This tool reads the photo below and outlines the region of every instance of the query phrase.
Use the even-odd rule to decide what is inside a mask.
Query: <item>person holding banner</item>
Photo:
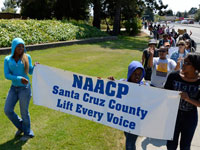
[[[175,128],[174,133],[174,137],[172,141],[167,141],[167,149],[170,150],[176,150],[177,147],[180,134],[181,134],[180,143],[180,149],[183,150],[190,150],[192,139],[196,129],[198,120],[197,107],[200,107],[200,78],[199,74],[200,70],[200,53],[189,53],[184,59],[182,69],[179,71],[174,72],[170,73],[167,79],[166,83],[164,87],[166,89],[172,90],[181,91],[180,96],[181,99],[178,112]]]
[[[140,62],[136,61],[132,61],[129,65],[128,68],[127,79],[122,79],[122,81],[125,81],[139,84],[143,84],[145,83],[141,80],[143,79],[145,75],[145,71],[142,64]],[[136,150],[136,142],[138,135],[133,134],[126,132],[124,132],[126,139],[126,150]],[[114,80],[114,77],[108,77],[108,79],[113,80]]]
[[[29,104],[31,97],[31,87],[28,75],[33,73],[34,66],[32,65],[31,56],[25,53],[26,52],[25,45],[24,41],[20,38],[14,38],[12,42],[11,51],[11,55],[6,56],[4,62],[4,72],[5,78],[12,81],[12,84],[8,93],[5,104],[4,111],[7,116],[10,120],[15,126],[18,130],[15,135],[15,137],[19,137],[23,132],[25,134],[19,139],[22,141],[26,141],[30,138],[34,137],[34,133],[31,129],[29,112],[28,107],[29,109]],[[22,119],[14,112],[14,108],[19,99],[20,111]]]

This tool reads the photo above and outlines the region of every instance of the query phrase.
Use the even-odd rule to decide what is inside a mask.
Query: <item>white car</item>
[[[183,20],[182,19],[181,24],[188,24],[190,22],[187,20]]]

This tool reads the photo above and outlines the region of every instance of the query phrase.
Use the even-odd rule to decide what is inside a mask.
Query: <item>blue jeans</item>
[[[138,135],[135,135],[130,133],[124,132],[124,133],[126,137],[126,150],[136,150],[136,142]]]
[[[178,139],[180,134],[181,134],[180,145],[180,150],[190,150],[190,148],[193,136],[195,132],[195,130],[197,126],[198,118],[197,109],[190,111],[183,111],[179,110],[176,122],[176,124],[175,128],[173,141],[167,141],[167,149],[170,150],[176,150],[178,145]]]
[[[12,85],[8,93],[7,98],[5,104],[4,111],[7,116],[16,127],[19,131],[20,130],[24,132],[24,135],[28,135],[33,137],[34,135],[33,131],[31,130],[30,123],[29,107],[29,103],[31,98],[31,87],[30,85],[26,87],[16,87]],[[21,115],[22,119],[14,112],[14,108],[18,100],[19,100],[20,110]]]

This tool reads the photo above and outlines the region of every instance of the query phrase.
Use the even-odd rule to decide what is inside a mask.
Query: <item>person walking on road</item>
[[[170,73],[167,79],[166,83],[164,87],[166,89],[172,90],[181,91],[180,96],[181,96],[177,118],[174,132],[174,136],[172,141],[167,141],[167,149],[170,150],[176,150],[178,145],[179,137],[181,134],[180,141],[180,150],[190,150],[192,139],[196,129],[198,120],[197,107],[200,107],[200,78],[199,74],[200,70],[200,53],[190,53],[184,58],[183,65],[183,66],[181,70]]]
[[[155,57],[153,58],[154,51],[152,49],[150,52],[150,57],[148,62],[148,66],[152,68],[151,85],[152,86],[162,88],[164,87],[164,84],[166,80],[169,73],[174,70],[176,66],[176,62],[173,60],[166,57],[168,52],[168,48],[163,46],[159,48],[158,54],[159,52],[159,57]]]
[[[187,51],[185,48],[186,48],[186,44],[185,41],[181,40],[178,42],[178,47],[179,47],[178,51],[176,51],[173,53],[172,54],[170,58],[176,62],[177,64],[176,70],[180,69],[182,66],[182,62],[183,60],[186,56],[188,52]]]
[[[150,55],[150,50],[153,50],[154,52],[153,58],[154,57],[158,57],[158,49],[156,48],[157,42],[156,40],[152,39],[151,39],[148,44],[148,48],[146,48],[143,52],[142,58],[141,62],[144,67],[145,71],[145,80],[149,80],[150,82],[151,78],[152,70],[149,66],[148,68],[148,62]]]

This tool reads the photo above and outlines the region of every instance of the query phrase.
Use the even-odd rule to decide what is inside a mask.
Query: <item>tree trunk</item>
[[[120,31],[120,24],[121,16],[120,18],[121,14],[121,0],[117,0],[117,2],[115,12],[114,22],[113,29],[113,35],[116,35],[114,36],[119,35]]]
[[[93,22],[93,26],[99,29],[100,29],[101,15],[100,17],[101,11],[101,5],[100,0],[93,0],[93,5],[94,5],[93,9],[94,13]]]

